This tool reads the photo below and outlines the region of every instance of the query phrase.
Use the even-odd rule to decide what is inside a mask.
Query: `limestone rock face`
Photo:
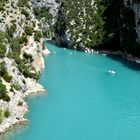
[[[99,0],[80,0],[74,1],[68,0],[64,0],[60,4],[56,20],[55,33],[55,38],[58,45],[67,46],[76,49],[85,50],[86,47],[98,49],[115,50],[115,51],[120,50],[122,51],[124,55],[131,54],[129,55],[140,56],[140,0],[103,0],[105,1]]]
[[[10,116],[7,118],[5,117],[0,124],[0,134],[3,133],[10,127],[14,124],[23,122],[28,120],[24,119],[24,114],[28,111],[28,107],[24,99],[25,96],[30,94],[34,92],[43,92],[46,90],[38,82],[39,75],[44,67],[45,69],[44,60],[44,56],[50,52],[45,48],[43,43],[46,37],[50,31],[50,22],[56,16],[58,4],[53,0],[25,0],[23,6],[23,1],[19,0],[7,0],[2,2],[0,9],[0,67],[2,64],[2,73],[0,77],[0,84],[5,90],[4,97],[0,99],[0,110],[3,111],[7,110],[10,112]],[[37,10],[39,17],[36,16],[34,12],[34,8],[43,9],[48,15],[52,14],[52,15],[49,21],[44,14]],[[6,95],[6,100],[5,98]]]
[[[44,7],[46,7],[50,9],[50,13],[54,16],[56,16],[57,12],[58,12],[58,8],[59,4],[55,2],[57,1],[54,0],[30,0],[33,6]]]

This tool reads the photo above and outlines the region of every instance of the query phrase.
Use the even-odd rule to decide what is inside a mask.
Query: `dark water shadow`
[[[138,63],[128,60],[125,59],[120,56],[110,54],[106,56],[113,60],[117,61],[121,63],[126,67],[133,70],[138,71],[140,72],[140,63]]]

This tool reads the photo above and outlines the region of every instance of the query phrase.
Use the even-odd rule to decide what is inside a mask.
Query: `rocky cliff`
[[[133,55],[140,56],[140,1],[136,0],[124,0],[123,5],[121,8],[120,16],[121,22],[121,34],[120,32],[121,40],[121,46],[125,53],[128,53]]]
[[[61,0],[55,28],[55,35],[56,41],[59,45],[63,45],[68,46],[72,48],[84,50],[87,48],[111,50],[121,50],[124,55],[129,55],[140,56],[140,0],[119,0],[121,1],[115,0],[79,0],[75,1],[67,0]]]
[[[25,113],[28,111],[28,107],[24,99],[25,96],[33,92],[44,91],[43,87],[38,83],[38,79],[41,72],[44,67],[44,60],[43,55],[49,52],[44,48],[43,43],[44,39],[52,37],[52,31],[50,25],[54,25],[54,18],[57,12],[57,3],[54,1],[22,0],[1,0],[0,7],[0,133],[6,132],[4,131],[14,124],[26,121],[24,118]]]
[[[43,87],[37,82],[41,71],[44,66],[43,54],[47,52],[43,46],[43,40],[47,38],[51,39],[52,37],[56,42],[59,45],[84,51],[86,50],[101,49],[117,51],[115,50],[121,50],[124,55],[128,56],[132,55],[140,57],[140,0],[78,0],[74,1],[70,0],[1,0],[0,7],[0,133],[4,132],[8,128],[13,124],[20,122],[25,121],[24,116],[28,109],[26,102],[24,100],[24,96],[32,92],[44,91]]]

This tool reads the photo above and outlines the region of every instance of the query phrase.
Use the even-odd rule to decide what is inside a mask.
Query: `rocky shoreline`
[[[51,32],[50,29],[49,23],[51,24],[55,15],[57,14],[57,8],[58,4],[54,1],[56,0],[42,1],[32,0],[29,1],[11,0],[1,2],[0,17],[1,22],[0,23],[0,38],[1,44],[0,63],[2,67],[1,70],[0,80],[1,88],[3,91],[0,99],[0,113],[1,111],[0,120],[0,135],[16,124],[23,123],[29,121],[24,117],[28,110],[28,106],[24,99],[25,97],[30,95],[33,93],[38,93],[46,91],[38,82],[39,76],[41,72],[45,67],[44,59],[43,56],[50,53],[43,45],[46,36]],[[48,14],[47,17],[52,18],[48,22],[44,22],[46,15],[42,15],[42,11]],[[6,95],[8,99],[4,99]],[[7,113],[9,115],[4,115]],[[37,16],[35,13],[36,10]]]
[[[92,49],[88,48],[83,48],[82,52],[83,51],[87,53],[92,53],[101,54],[105,56],[110,55],[116,55],[121,57],[129,61],[136,62],[136,63],[140,63],[140,58],[138,57],[133,56],[130,54],[124,54],[120,51],[116,51],[106,50]]]
[[[31,95],[32,93],[36,93],[43,92],[46,90],[41,85],[34,80],[33,80],[29,78],[27,78],[27,83],[28,85],[26,93],[21,94],[17,94],[11,98],[11,100],[9,104],[9,109],[11,114],[9,118],[3,119],[5,120],[1,123],[0,128],[0,134],[5,133],[10,128],[14,125],[18,124],[22,124],[27,122],[29,121],[25,118],[24,117],[25,115],[28,111],[28,106],[26,102],[24,100],[25,97]],[[21,101],[22,105],[19,105],[19,100]],[[1,104],[4,104],[4,102],[1,102]]]
[[[3,80],[8,90],[11,99],[8,104],[6,101],[0,100],[0,108],[3,110],[9,109],[10,115],[9,117],[4,119],[0,125],[0,134],[2,134],[6,132],[8,130],[14,125],[18,124],[22,124],[27,122],[29,121],[25,118],[24,117],[25,115],[28,111],[28,106],[24,99],[28,96],[33,94],[34,93],[41,94],[39,93],[45,92],[45,90],[42,85],[35,80],[31,78],[26,78],[22,75],[19,75],[19,72],[17,68],[13,65],[13,61],[7,58],[3,59],[6,63],[8,72],[12,75],[13,75],[13,79],[17,82],[21,84],[22,88],[21,92],[16,90],[13,92],[10,91],[10,84],[6,82]],[[29,44],[27,45],[31,46],[31,42],[33,45],[32,47],[29,47],[30,49],[30,54],[35,58],[33,63],[32,65],[36,66],[36,71],[37,71],[41,72],[45,67],[43,55],[46,55],[50,53],[48,49],[43,49],[43,47],[40,42],[40,44],[37,45],[32,38],[29,39]],[[22,51],[24,51],[28,52],[28,47],[28,46],[25,46]],[[40,51],[38,52],[36,48],[38,45],[40,45]],[[20,82],[24,80],[26,84],[22,84],[22,82]],[[16,73],[13,73],[13,69],[15,69],[14,72]],[[36,53],[37,52],[39,53]]]
[[[116,55],[121,57],[125,59],[126,60],[131,61],[136,63],[140,63],[140,57],[136,57],[131,55],[132,54],[125,54],[125,55],[120,51],[114,51],[108,50],[94,49],[89,48],[85,47],[81,47],[76,49],[77,51],[81,51],[87,53],[91,53],[100,54],[105,56],[110,55]],[[60,45],[54,40],[48,40],[49,43],[57,45],[60,47]],[[76,50],[75,49],[70,47],[70,49],[68,46],[68,49]]]

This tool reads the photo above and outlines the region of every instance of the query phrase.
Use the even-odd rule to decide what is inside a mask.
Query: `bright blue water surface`
[[[46,68],[41,75],[40,82],[49,92],[42,95],[29,97],[27,100],[30,111],[27,117],[30,121],[29,125],[19,126],[2,136],[1,140],[140,140],[140,66],[123,60],[116,57],[110,57],[94,54],[87,54],[70,50],[66,50],[61,48],[57,48],[53,45],[47,44],[52,53],[51,55],[45,57]],[[115,70],[116,74],[113,76],[108,73],[109,68]]]

